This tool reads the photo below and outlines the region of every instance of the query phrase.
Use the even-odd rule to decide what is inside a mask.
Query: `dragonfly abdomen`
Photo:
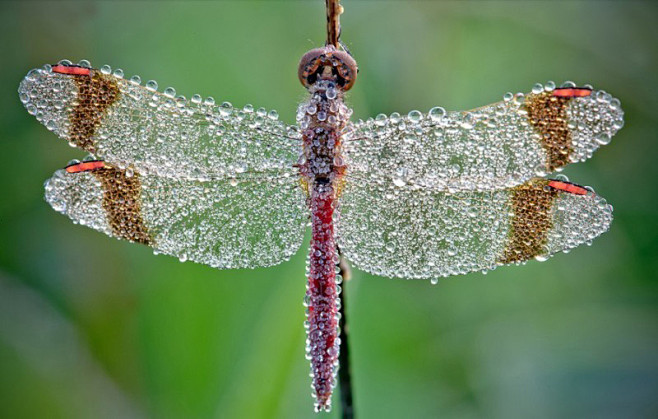
[[[329,410],[331,402],[331,394],[335,384],[340,342],[338,335],[338,312],[339,296],[336,281],[336,265],[338,261],[334,231],[333,215],[335,208],[335,192],[333,184],[316,182],[312,185],[310,198],[311,208],[312,232],[309,261],[306,303],[307,307],[307,356],[311,362],[312,387],[316,401],[316,410]]]

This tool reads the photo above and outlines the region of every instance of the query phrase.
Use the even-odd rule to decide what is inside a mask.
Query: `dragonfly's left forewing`
[[[560,169],[569,163],[583,161],[602,145],[607,144],[611,138],[623,125],[623,114],[619,101],[604,91],[573,87],[555,88],[549,86],[545,88],[536,87],[530,94],[506,95],[503,101],[466,112],[447,112],[441,108],[434,108],[426,114],[413,110],[405,117],[395,113],[389,117],[381,115],[374,119],[352,125],[345,136],[345,159],[349,168],[347,176],[358,182],[376,182],[384,178],[398,187],[420,187],[443,191],[491,190],[519,185],[535,176],[540,176]]]
[[[122,170],[100,161],[90,161],[73,165],[57,172],[46,183],[46,199],[54,209],[70,217],[74,222],[94,228],[111,236],[152,246],[155,251],[219,268],[249,268],[274,265],[288,259],[299,247],[302,241],[308,217],[305,205],[305,196],[296,179],[287,178],[273,179],[259,179],[242,176],[231,180],[203,181],[176,179],[138,173],[131,169]]]
[[[49,129],[73,146],[86,150],[98,158],[119,167],[133,167],[144,173],[153,173],[163,177],[208,180],[227,178],[244,172],[261,173],[296,174],[293,164],[298,160],[301,144],[296,127],[279,122],[277,112],[249,106],[234,108],[228,103],[216,104],[214,99],[194,95],[190,99],[177,95],[173,87],[157,92],[157,83],[151,80],[142,85],[139,76],[124,80],[122,70],[111,72],[108,66],[97,69],[90,68],[86,62],[76,66],[66,63],[30,71],[21,83],[19,89],[20,98],[27,110]]]
[[[562,181],[537,178],[514,188],[489,191],[463,191],[452,193],[389,186],[385,183],[364,185],[347,184],[341,197],[340,214],[337,219],[338,241],[340,249],[355,266],[371,273],[390,277],[411,278],[435,278],[481,270],[492,269],[500,265],[523,262],[534,258],[543,259],[559,251],[564,251],[591,240],[608,229],[612,219],[612,208],[601,198],[588,189]]]

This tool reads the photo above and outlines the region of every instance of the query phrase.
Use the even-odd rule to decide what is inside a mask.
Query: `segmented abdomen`
[[[316,401],[316,410],[329,410],[336,375],[340,341],[338,337],[338,320],[339,296],[336,281],[336,267],[338,259],[334,234],[333,214],[335,207],[335,194],[333,185],[316,182],[311,189],[312,236],[310,250],[307,291],[308,325],[307,355],[311,361],[312,384]]]

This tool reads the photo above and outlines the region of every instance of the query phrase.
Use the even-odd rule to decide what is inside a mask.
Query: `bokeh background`
[[[658,196],[657,192],[658,88],[658,8],[650,2],[397,2],[344,0],[343,39],[360,64],[359,79],[349,98],[357,118],[440,105],[450,109],[468,109],[499,100],[504,92],[528,91],[535,82],[572,80],[604,88],[620,98],[626,113],[626,127],[588,162],[568,167],[564,173],[578,183],[592,186],[616,208],[612,230],[583,248],[540,262],[431,283],[378,278],[355,270],[353,281],[346,284],[356,409],[360,418],[488,417],[493,418],[658,417]],[[212,418],[313,418],[303,331],[304,248],[290,261],[269,269],[221,271],[152,254],[148,248],[118,241],[77,225],[51,210],[43,199],[42,182],[71,159],[84,156],[47,131],[24,111],[15,90],[27,70],[63,59],[89,59],[96,67],[106,63],[191,96],[194,92],[242,105],[248,103],[280,111],[283,121],[294,122],[294,109],[305,94],[295,75],[300,55],[324,41],[324,3],[319,1],[128,2],[0,2],[0,417],[13,418]],[[338,408],[324,417],[338,417]]]

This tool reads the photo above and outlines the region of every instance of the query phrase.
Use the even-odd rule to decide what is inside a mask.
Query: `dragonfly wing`
[[[623,114],[619,101],[603,91],[592,91],[588,88],[557,88],[550,87],[541,89],[537,87],[529,94],[506,95],[504,101],[466,112],[446,112],[441,108],[433,108],[427,115],[414,110],[405,117],[395,114],[387,117],[383,114],[374,119],[354,124],[345,137],[345,159],[349,169],[349,176],[360,182],[370,182],[385,178],[400,187],[420,187],[448,191],[473,190],[488,190],[519,185],[535,176],[541,176],[561,168],[566,164],[585,160],[601,145],[609,143],[610,139],[623,125]]]
[[[164,93],[157,92],[157,83],[150,81],[142,86],[138,77],[127,80],[105,68],[98,70],[75,66],[48,66],[30,71],[21,83],[19,89],[20,97],[28,111],[49,129],[74,146],[81,148],[118,167],[135,167],[142,173],[153,173],[167,177],[178,177],[203,180],[221,178],[244,172],[262,172],[274,169],[293,171],[292,165],[298,160],[301,144],[296,127],[286,125],[279,121],[275,111],[255,110],[249,105],[237,110],[227,103],[216,106],[212,97],[205,100],[195,94],[190,101],[181,96],[176,97],[173,88],[165,89]]]
[[[54,209],[70,217],[74,222],[88,226],[115,237],[152,246],[155,251],[219,268],[249,268],[274,265],[287,259],[296,252],[302,241],[308,218],[303,190],[294,178],[270,179],[234,179],[230,181],[204,181],[166,178],[154,175],[142,175],[129,169],[122,170],[100,162],[85,162],[56,172],[46,184],[46,199]]]
[[[424,189],[413,190],[374,184],[362,185],[351,183],[346,185],[340,200],[340,213],[337,219],[338,243],[341,250],[356,267],[377,275],[404,278],[435,278],[481,270],[492,269],[500,265],[523,262],[533,258],[541,259],[591,240],[607,230],[612,220],[612,208],[602,199],[589,190],[566,182],[537,178],[514,188],[487,191],[464,191],[449,193]]]

